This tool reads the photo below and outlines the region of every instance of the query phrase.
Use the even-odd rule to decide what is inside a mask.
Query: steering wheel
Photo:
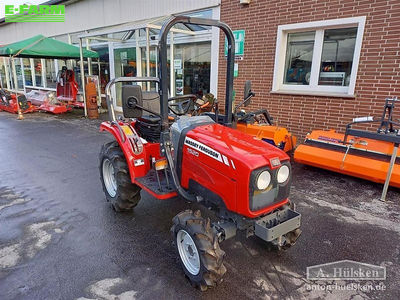
[[[193,94],[186,94],[188,95],[184,95],[172,97],[168,99],[169,104],[168,102],[169,110],[174,114],[179,116],[187,114],[192,105],[190,104],[194,103],[197,98],[197,96]],[[175,101],[178,100],[178,102],[174,103],[170,103],[171,101]]]

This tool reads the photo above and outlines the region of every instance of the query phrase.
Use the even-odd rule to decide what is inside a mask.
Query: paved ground
[[[98,121],[51,116],[42,114],[28,115],[24,121],[17,121],[15,116],[0,111],[0,299],[139,299],[200,298],[221,299],[246,298],[315,299],[319,298],[338,299],[399,299],[400,264],[400,191],[390,190],[388,203],[379,202],[381,186],[364,181],[302,166],[295,166],[294,184],[291,195],[303,216],[302,235],[296,246],[283,253],[269,252],[263,242],[256,238],[246,239],[241,235],[222,244],[222,249],[226,251],[227,274],[223,283],[216,288],[202,293],[192,288],[183,275],[172,247],[169,231],[172,217],[190,205],[178,199],[162,202],[142,193],[142,200],[133,213],[117,215],[107,204],[99,182],[98,155],[101,144],[109,140],[109,136],[98,133]],[[387,280],[382,282],[386,287],[386,291],[308,291],[312,283],[305,278],[306,266],[348,259],[387,267]]]

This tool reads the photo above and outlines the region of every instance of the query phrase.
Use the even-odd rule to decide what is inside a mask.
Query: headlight
[[[282,165],[278,171],[277,175],[277,179],[278,183],[282,184],[283,183],[288,179],[290,174],[290,170],[288,166],[286,165]]]
[[[257,187],[257,189],[261,190],[265,190],[270,184],[271,180],[271,174],[267,171],[263,171],[258,175],[256,183]]]

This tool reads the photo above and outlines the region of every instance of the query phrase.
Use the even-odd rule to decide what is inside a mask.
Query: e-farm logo
[[[11,5],[5,5],[5,22],[65,22],[65,5],[21,5],[17,6]]]

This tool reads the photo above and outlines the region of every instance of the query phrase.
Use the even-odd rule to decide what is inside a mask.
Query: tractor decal
[[[222,158],[220,153],[209,147],[191,138],[187,137],[186,136],[184,144],[193,148],[215,159],[218,161],[222,162]]]

